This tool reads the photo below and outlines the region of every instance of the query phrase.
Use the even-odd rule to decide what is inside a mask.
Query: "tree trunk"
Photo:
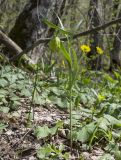
[[[96,47],[101,45],[102,41],[102,38],[98,31],[94,32],[96,33],[91,34],[90,39],[91,48],[91,52],[88,55],[88,56],[90,59],[89,63],[91,66],[90,65],[91,69],[100,69],[101,67],[101,57],[95,57],[97,56]],[[90,0],[90,7],[89,12],[90,22],[89,26],[90,24],[89,28],[91,29],[96,27],[100,25],[100,19],[98,11],[100,8],[99,9],[99,4],[98,0]]]
[[[121,51],[120,53],[121,47],[121,25],[119,24],[117,24],[115,32],[116,35],[115,36],[113,44],[113,48],[111,52],[111,67],[112,69],[114,64],[115,65],[121,66]],[[119,8],[120,6],[119,5],[119,1],[115,2],[114,5],[115,17],[117,17],[116,13],[118,13],[118,18],[121,18],[121,9]],[[119,14],[118,12],[119,10]]]
[[[0,0],[0,27],[1,25],[6,34],[8,34],[14,25],[17,17],[18,17],[21,12],[25,6],[27,4],[28,0]]]
[[[53,36],[54,30],[50,28],[45,24],[43,23],[43,19],[46,18],[50,21],[57,25],[58,23],[58,19],[56,15],[56,14],[61,18],[62,15],[67,1],[70,1],[68,0],[30,0],[28,4],[25,7],[23,11],[19,16],[16,21],[15,25],[9,34],[10,38],[16,42],[22,49],[26,49],[26,48],[31,46],[34,42],[41,38],[45,38]],[[29,53],[29,56],[35,61],[33,62],[37,62],[39,58],[41,58],[47,49],[45,48],[46,44],[42,44],[38,46],[33,50],[33,51]]]

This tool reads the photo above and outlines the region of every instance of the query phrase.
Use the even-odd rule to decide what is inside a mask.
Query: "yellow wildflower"
[[[83,52],[87,53],[91,51],[91,48],[89,46],[85,45],[81,45],[80,47]]]
[[[102,55],[104,52],[100,47],[96,47],[97,51],[98,54]]]

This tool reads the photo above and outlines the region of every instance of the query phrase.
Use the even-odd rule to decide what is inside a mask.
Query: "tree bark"
[[[101,57],[96,57],[97,55],[96,47],[102,45],[99,43],[102,43],[102,38],[98,31],[96,31],[92,34],[91,34],[90,38],[91,50],[88,55],[88,56],[90,59],[89,64],[91,65],[91,69],[100,69],[101,67]],[[100,25],[100,19],[98,11],[100,8],[99,9],[99,4],[98,0],[90,0],[90,5],[89,14],[90,20],[90,24],[89,28],[91,29],[96,27]]]
[[[117,65],[121,67],[121,51],[120,53],[121,47],[121,25],[119,24],[117,24],[115,32],[116,35],[115,36],[113,44],[113,48],[111,52],[111,68],[113,68],[113,65]],[[121,9],[119,7],[119,1],[115,2],[114,4],[115,18],[117,16],[116,13],[118,13],[118,18],[121,18]]]
[[[70,0],[30,0],[28,4],[25,7],[22,13],[21,13],[16,21],[15,25],[9,34],[10,38],[18,44],[23,50],[29,47],[40,38],[45,38],[53,36],[54,30],[49,28],[48,26],[43,23],[43,19],[46,18],[50,21],[57,25],[58,23],[58,19],[56,15],[56,14],[60,17],[62,16],[66,3],[66,2]],[[47,49],[45,48],[46,44],[45,42],[45,44],[41,44],[35,48],[34,48],[32,52],[29,52],[29,55],[35,63],[39,60],[38,59],[42,57],[45,53]]]

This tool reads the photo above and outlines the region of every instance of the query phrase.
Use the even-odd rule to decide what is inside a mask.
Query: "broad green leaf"
[[[52,151],[51,147],[49,146],[45,147],[42,147],[38,149],[37,153],[37,157],[40,159],[44,160]]]
[[[8,91],[4,89],[0,89],[0,95],[7,95],[8,93]]]
[[[109,121],[111,125],[115,125],[121,127],[121,120],[119,120],[112,116],[107,114],[105,114],[104,117]]]
[[[95,122],[94,124],[93,122],[89,124],[84,126],[78,133],[77,131],[77,140],[82,142],[83,143],[89,141],[91,136],[92,136],[93,133],[96,127]]]
[[[10,109],[11,108],[7,107],[2,106],[1,108],[0,106],[0,112],[7,113],[8,113]]]
[[[0,81],[0,86],[2,87],[6,87],[8,84],[7,80],[6,80],[3,78],[1,78]]]
[[[61,128],[63,126],[64,122],[62,121],[57,121],[56,123],[56,127],[59,128]]]
[[[32,93],[29,91],[30,90],[25,88],[21,90],[21,95],[28,97],[32,97],[31,96]]]
[[[12,83],[15,83],[18,78],[17,75],[13,75],[9,77],[8,81],[10,81],[10,85]]]
[[[18,79],[25,79],[24,75],[22,73],[18,73],[17,75]]]
[[[36,127],[35,132],[34,131],[35,136],[39,139],[39,138],[43,138],[47,137],[50,133],[50,130],[47,125],[45,125],[42,127],[40,126]]]
[[[108,126],[111,124],[109,122],[106,118],[102,117],[98,119],[99,127],[100,128],[106,131],[108,130]]]
[[[47,125],[42,126],[44,127],[38,126],[35,130],[35,134],[37,137],[38,138],[44,138],[49,136],[50,135],[54,135],[57,131],[59,127],[60,129],[63,125],[63,121],[60,121],[56,123],[55,127],[50,128],[49,129]]]
[[[13,94],[10,99],[12,100],[10,101],[16,101],[20,100],[20,97],[15,95],[16,94]]]
[[[50,132],[52,136],[53,135],[57,132],[58,128],[62,128],[63,126],[63,121],[58,121],[55,126],[55,127],[50,128]]]
[[[98,160],[111,160],[112,159],[112,155],[110,154],[105,154]]]
[[[46,99],[39,95],[34,95],[34,103],[40,105],[44,105],[46,103]]]
[[[5,97],[7,95],[1,94],[0,95],[0,99]]]
[[[17,74],[11,73],[12,72],[5,74],[2,75],[2,77],[6,79],[11,83],[13,83],[18,79]]]
[[[64,90],[61,90],[57,87],[51,87],[50,90],[52,92],[56,95],[59,96],[63,94],[64,94]]]
[[[121,151],[116,151],[115,154],[115,159],[117,160],[121,160]]]
[[[49,96],[50,101],[54,104],[61,108],[68,108],[68,101],[65,99],[59,98],[55,96],[51,96],[50,98]]]
[[[104,149],[107,153],[108,152],[110,151],[111,153],[115,153],[115,150],[116,152],[119,148],[119,144],[118,143],[114,143],[116,142],[112,140],[113,141],[109,141],[109,142]]]
[[[13,105],[14,107],[17,106],[21,105],[21,102],[19,101],[13,101]]]

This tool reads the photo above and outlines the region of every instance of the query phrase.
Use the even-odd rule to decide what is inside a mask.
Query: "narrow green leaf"
[[[65,59],[68,63],[70,67],[72,66],[72,62],[70,54],[68,53],[64,46],[62,42],[60,44],[60,49]]]
[[[72,49],[73,61],[74,61],[73,64],[74,71],[77,73],[79,68],[77,55],[74,49]]]
[[[52,28],[60,31],[64,34],[72,34],[68,31],[65,31],[65,30],[57,26],[51,22],[46,19],[44,19],[43,22],[48,25],[48,26]]]

